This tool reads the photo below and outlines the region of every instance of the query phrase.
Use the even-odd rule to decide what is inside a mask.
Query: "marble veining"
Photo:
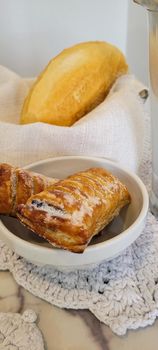
[[[106,326],[98,321],[95,316],[86,310],[66,310],[58,308],[32,295],[21,287],[17,285],[12,276],[9,272],[0,272],[0,312],[17,312],[21,313],[29,308],[34,310],[38,315],[38,326],[42,332],[45,342],[45,349],[48,350],[120,350],[140,350],[141,348],[144,350],[157,350],[158,336],[158,322],[157,320],[153,326],[133,331],[128,331],[126,336],[122,337],[119,337],[113,334],[111,330]]]
[[[67,310],[67,312],[76,317],[81,317],[86,327],[88,327],[89,330],[92,338],[97,345],[99,350],[110,350],[108,340],[106,336],[103,332],[103,330],[101,324],[93,314],[92,314],[87,310]],[[103,326],[106,328],[107,328],[107,326]]]

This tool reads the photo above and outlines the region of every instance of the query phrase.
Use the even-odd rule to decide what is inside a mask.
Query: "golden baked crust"
[[[42,191],[47,187],[48,187],[58,180],[45,177],[45,176],[30,172],[20,168],[16,168],[3,162],[0,166],[0,213],[15,216],[16,214],[17,207],[19,204],[23,204],[27,202],[28,198],[32,195],[38,193]]]
[[[43,122],[63,126],[70,126],[103,101],[117,77],[123,74],[127,73],[128,67],[125,58],[119,49],[109,43],[96,41],[94,42],[87,42],[78,44],[61,52],[59,55],[52,59],[45,69],[37,79],[30,91],[24,103],[21,115],[21,123],[24,124],[38,122]]]
[[[67,179],[61,180],[50,188],[34,196],[30,197],[26,204],[19,206],[17,215],[21,222],[26,225],[37,234],[47,239],[52,245],[69,250],[73,252],[83,252],[86,247],[94,235],[98,233],[118,214],[121,208],[130,202],[130,196],[126,187],[115,177],[105,170],[100,168],[93,168],[86,171],[78,173],[68,177]]]
[[[13,177],[13,167],[7,164],[0,164],[0,213],[5,214],[10,214],[12,210],[12,204],[13,200],[12,195],[12,187],[11,185]]]

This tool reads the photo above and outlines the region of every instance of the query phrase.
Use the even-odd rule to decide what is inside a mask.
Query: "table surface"
[[[128,331],[126,336],[120,337],[116,336],[109,328],[96,319],[96,317],[86,310],[82,310],[78,311],[61,309],[51,305],[37,297],[34,296],[16,284],[10,272],[0,272],[0,312],[15,312],[22,313],[27,309],[32,309],[37,313],[38,317],[37,323],[44,337],[46,350],[117,350],[141,350],[158,350],[158,320],[151,326],[134,331]]]

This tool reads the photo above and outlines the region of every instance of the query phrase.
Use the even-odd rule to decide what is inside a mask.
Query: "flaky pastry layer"
[[[114,217],[118,215],[122,207],[130,202],[130,195],[125,185],[120,182],[117,178],[104,169],[100,168],[93,168],[86,171],[80,172],[58,182],[48,189],[36,195],[30,197],[26,204],[18,207],[18,218],[33,231],[47,240],[54,246],[69,250],[73,252],[81,253],[86,248],[93,236],[99,233]]]
[[[57,179],[51,179],[39,174],[24,170],[25,169],[14,167],[10,164],[2,163],[0,165],[0,214],[6,214],[16,216],[16,213],[18,205],[26,203],[29,197],[44,190],[46,188],[58,181]]]

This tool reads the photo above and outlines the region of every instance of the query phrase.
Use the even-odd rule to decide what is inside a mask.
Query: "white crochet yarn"
[[[129,248],[120,256],[109,262],[105,262],[90,270],[85,270],[75,271],[67,274],[51,269],[37,267],[19,257],[8,248],[4,243],[0,242],[0,268],[4,270],[9,269],[13,275],[18,284],[22,286],[35,295],[46,300],[52,304],[63,308],[88,309],[101,321],[110,326],[113,331],[120,335],[124,335],[127,329],[134,329],[152,324],[158,314],[158,223],[153,216],[149,213],[145,231],[130,248]]]
[[[127,329],[134,329],[152,324],[158,315],[158,222],[149,212],[146,227],[142,235],[127,249],[118,257],[108,262],[104,262],[92,269],[75,271],[68,273],[60,272],[52,268],[38,267],[28,262],[14,253],[2,242],[0,242],[0,270],[10,270],[18,284],[22,286],[35,295],[46,300],[52,304],[63,308],[84,309],[88,309],[101,321],[108,325],[117,335],[124,335]],[[151,169],[150,158],[149,136],[146,134],[146,141],[144,159],[140,170],[144,181],[149,189],[149,181]],[[146,130],[150,133],[149,126],[149,120],[147,120],[147,126]]]
[[[0,313],[0,349],[3,350],[40,350],[44,350],[44,346],[42,336],[39,330],[35,324],[36,318],[36,314],[31,310],[26,310],[22,315],[15,313],[16,314],[10,313]]]

